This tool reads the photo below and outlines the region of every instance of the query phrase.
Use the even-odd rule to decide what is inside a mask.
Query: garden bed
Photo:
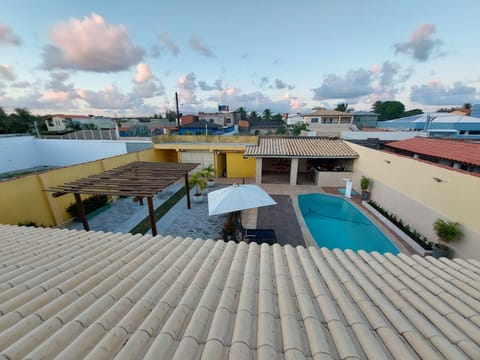
[[[366,201],[362,201],[362,205],[366,208],[380,221],[393,232],[399,237],[407,244],[416,252],[420,255],[425,256],[432,256],[432,250],[424,248],[408,235],[398,227],[394,223],[388,219]]]

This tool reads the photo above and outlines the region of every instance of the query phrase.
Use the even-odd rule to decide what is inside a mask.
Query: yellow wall
[[[469,258],[476,252],[476,258],[480,258],[480,224],[478,217],[480,206],[480,177],[463,172],[431,164],[411,158],[381,151],[375,150],[349,143],[350,147],[360,155],[354,163],[354,173],[353,180],[354,188],[359,189],[360,177],[364,175],[372,179],[371,192],[371,197],[389,212],[397,214],[402,220],[427,237],[432,241],[436,242],[436,236],[433,231],[432,223],[438,217],[451,221],[459,221],[465,234],[463,241],[451,245],[456,251],[456,256]],[[434,178],[441,179],[438,183]]]
[[[255,158],[251,158],[243,159],[243,153],[227,153],[226,156],[227,177],[231,178],[242,177],[246,178],[255,177]]]
[[[201,142],[225,144],[227,143],[256,144],[258,143],[258,136],[240,135],[229,136],[201,135],[161,135],[151,138],[154,144],[171,143],[197,143]]]
[[[104,171],[135,161],[163,161],[163,155],[152,149],[113,157],[48,171],[15,179],[0,182],[0,224],[16,224],[34,221],[37,225],[56,226],[66,222],[71,218],[65,209],[74,201],[74,196],[69,194],[53,199],[52,192],[43,192],[43,189],[58,185]]]

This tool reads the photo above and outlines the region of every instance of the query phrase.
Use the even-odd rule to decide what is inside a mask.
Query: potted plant
[[[451,222],[445,221],[439,218],[433,223],[433,227],[435,232],[438,237],[438,243],[434,244],[433,249],[433,256],[436,258],[447,257],[449,252],[449,248],[447,244],[455,241],[460,239],[464,235],[460,229],[460,224],[457,222]]]
[[[197,171],[190,176],[189,180],[189,184],[194,187],[195,187],[195,191],[193,195],[193,201],[196,202],[200,202],[203,200],[203,196],[202,191],[206,189],[207,187],[207,183],[203,175],[200,171]]]
[[[215,174],[215,170],[213,164],[209,164],[211,165],[206,166],[202,171],[207,180],[207,183],[208,187],[213,187],[215,186],[215,182],[214,178]]]
[[[366,177],[367,176],[362,176],[360,183],[361,190],[362,192],[362,196],[361,194],[362,201],[367,201],[369,197],[370,194],[368,190],[370,186],[371,181],[370,178]]]

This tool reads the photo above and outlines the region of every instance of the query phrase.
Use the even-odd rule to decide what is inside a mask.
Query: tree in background
[[[305,123],[296,123],[293,127],[291,131],[292,133],[292,135],[296,136],[300,135],[302,130],[308,131],[307,124]]]
[[[267,108],[263,111],[263,117],[262,115],[263,120],[268,121],[272,120],[272,117],[271,110]]]
[[[34,127],[35,121],[41,121],[41,117],[30,114],[27,109],[16,108],[14,113],[7,115],[4,110],[0,106],[0,133],[27,133],[31,131]]]
[[[176,121],[176,112],[171,110],[168,110],[166,113],[166,118],[170,121],[168,122],[172,122]]]
[[[405,111],[402,115],[401,117],[405,117],[417,115],[423,114],[423,111],[420,109],[410,109],[412,110]]]
[[[271,120],[275,122],[279,122],[277,123],[283,122],[283,119],[282,114],[276,114],[272,116]]]
[[[334,110],[337,111],[346,112],[350,112],[354,109],[352,109],[348,107],[348,103],[338,103]]]
[[[250,121],[258,121],[260,118],[257,112],[255,111],[251,111],[248,117],[249,122]]]
[[[234,112],[239,113],[240,120],[247,120],[247,114],[246,110],[242,107],[240,107]]]
[[[386,101],[384,102],[380,101],[376,101],[372,107],[372,110],[376,113],[380,115],[378,120],[381,121],[394,119],[402,117],[405,111],[405,107],[404,104],[398,101]]]

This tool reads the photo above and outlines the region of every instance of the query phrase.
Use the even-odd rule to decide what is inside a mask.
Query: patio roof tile
[[[76,357],[169,358],[283,357],[294,356],[302,358],[475,358],[480,352],[480,265],[477,261],[424,258],[414,256],[371,253],[285,246],[274,246],[161,236],[103,233],[0,225],[0,352],[0,358],[72,358]]]
[[[288,137],[279,137],[259,137],[259,141],[257,145],[247,145],[244,154],[245,157],[267,157],[286,158],[288,157],[295,158],[358,158],[358,154],[353,150],[343,141],[337,138],[313,137],[300,137],[296,136]]]

